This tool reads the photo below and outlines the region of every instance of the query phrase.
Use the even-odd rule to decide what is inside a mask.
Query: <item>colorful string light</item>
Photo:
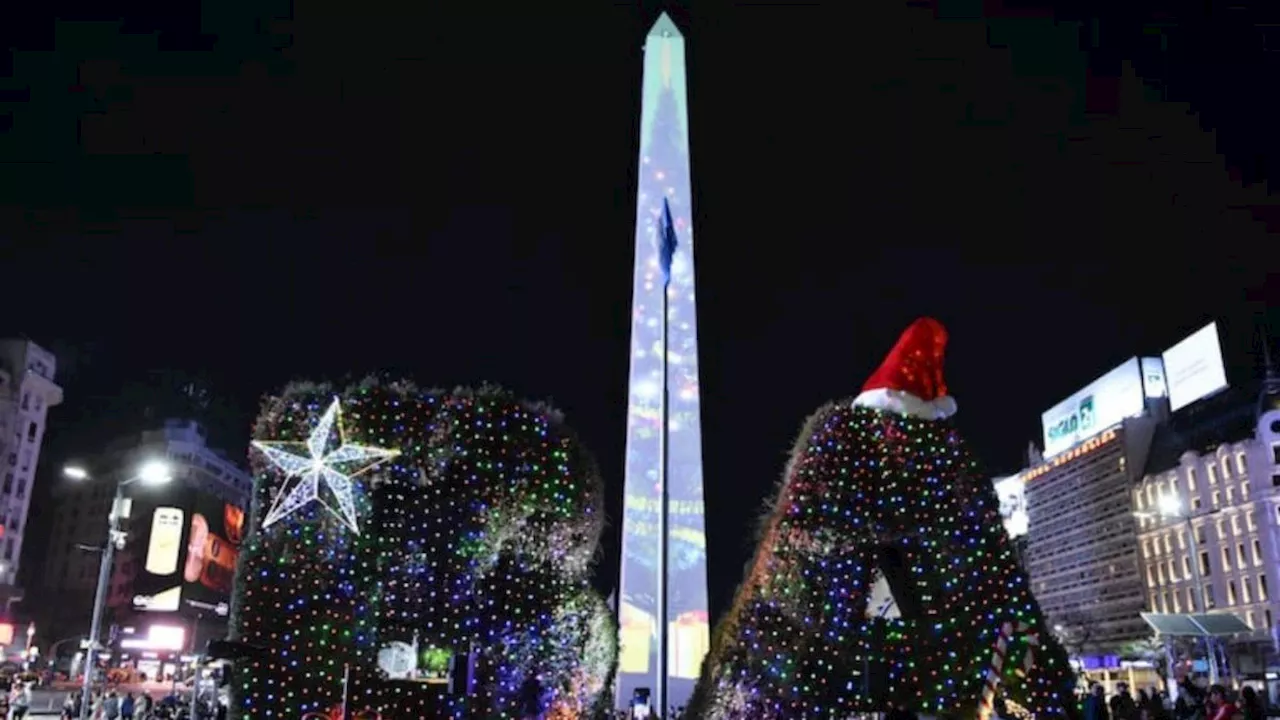
[[[1031,672],[1022,672],[1029,646],[1018,637],[1009,640],[1000,689],[1008,697],[1040,718],[1060,716],[1070,699],[1074,678],[1064,651],[1045,630],[1043,618],[1001,522],[995,493],[950,420],[924,420],[846,403],[827,406],[809,421],[791,457],[786,477],[748,576],[718,629],[691,707],[694,716],[708,720],[776,720],[805,717],[846,717],[855,712],[882,711],[899,702],[921,713],[971,719],[977,712],[1002,624],[1016,623],[1040,639]],[[902,614],[898,619],[868,618],[867,607],[877,566],[885,572]]]
[[[618,636],[608,606],[587,584],[602,528],[602,485],[594,461],[552,409],[524,402],[497,388],[453,392],[421,391],[410,383],[369,380],[337,392],[328,386],[298,383],[265,402],[253,433],[258,439],[309,437],[339,396],[346,443],[396,452],[351,484],[351,501],[362,532],[351,533],[344,513],[332,513],[319,503],[298,504],[287,520],[262,528],[261,521],[289,478],[276,459],[256,452],[252,459],[256,482],[251,527],[237,577],[232,623],[237,638],[266,648],[265,656],[241,663],[235,675],[233,713],[240,718],[286,719],[329,710],[341,700],[344,671],[349,671],[348,708],[376,710],[383,718],[516,717],[531,675],[537,678],[542,707],[563,717],[585,716],[591,708],[608,706]],[[473,692],[446,694],[443,685],[383,680],[377,665],[378,650],[389,643],[412,641],[426,664],[438,656],[472,653],[475,669]]]

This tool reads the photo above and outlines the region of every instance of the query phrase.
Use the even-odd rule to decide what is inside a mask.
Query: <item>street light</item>
[[[1200,569],[1200,554],[1191,511],[1184,512],[1180,501],[1176,495],[1160,495],[1157,504],[1158,512],[1134,512],[1137,517],[1151,517],[1175,519],[1181,520],[1186,526],[1191,557],[1192,579],[1201,612],[1208,613],[1209,604]],[[1216,684],[1218,680],[1217,666],[1212,637],[1205,638],[1211,684]],[[1196,610],[1193,604],[1192,611]]]
[[[125,535],[120,526],[125,487],[138,482],[152,486],[165,484],[172,480],[171,468],[164,461],[152,460],[143,464],[135,475],[117,482],[114,496],[108,518],[108,540],[102,551],[97,585],[94,602],[88,646],[86,651],[80,720],[88,720],[91,710],[93,675],[97,665],[97,654],[115,548],[124,546]],[[82,481],[91,479],[90,473],[82,467],[69,466],[64,468],[63,475],[71,479]]]

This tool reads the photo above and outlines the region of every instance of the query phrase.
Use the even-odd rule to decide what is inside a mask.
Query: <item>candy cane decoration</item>
[[[1034,649],[1039,646],[1039,633],[1029,633],[1030,627],[1024,622],[1019,622],[1016,627],[1010,622],[1006,622],[1001,625],[993,653],[991,664],[986,675],[982,698],[979,708],[978,720],[989,720],[994,710],[994,698],[1001,680],[1003,667],[1009,644],[1014,632],[1027,633],[1026,641],[1029,646],[1023,660],[1023,672],[1029,674],[1034,667]]]

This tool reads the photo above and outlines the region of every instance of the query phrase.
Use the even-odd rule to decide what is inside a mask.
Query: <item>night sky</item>
[[[0,86],[0,243],[5,305],[0,334],[25,334],[62,354],[67,401],[54,412],[42,471],[46,487],[64,457],[94,451],[75,443],[110,421],[84,403],[165,367],[207,376],[212,391],[238,409],[240,457],[258,398],[292,380],[396,370],[432,387],[495,381],[533,398],[552,398],[600,459],[610,491],[610,517],[620,519],[641,46],[657,4],[589,4],[581,15],[518,4],[464,14],[450,3],[359,3],[360,15],[341,12],[342,3],[300,3],[270,15],[263,3],[166,4],[162,11],[35,18],[9,25],[16,51]],[[1254,377],[1257,329],[1276,302],[1279,214],[1265,184],[1275,125],[1274,57],[1242,11],[1186,16],[1169,7],[1156,34],[1146,15],[1118,19],[1067,8],[987,8],[987,19],[955,19],[971,4],[884,3],[881,12],[851,14],[841,5],[671,7],[688,39],[708,522],[713,609],[724,607],[752,545],[752,530],[803,419],[825,400],[854,395],[910,320],[930,313],[952,330],[947,377],[961,408],[956,420],[994,473],[1016,470],[1046,408],[1131,356],[1158,353],[1210,319],[1221,320],[1233,383]],[[611,527],[599,585],[612,588],[618,525]],[[1122,81],[1127,67],[1148,81]]]

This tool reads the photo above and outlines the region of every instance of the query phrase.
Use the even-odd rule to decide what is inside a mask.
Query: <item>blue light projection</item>
[[[663,279],[658,257],[658,238],[664,197],[670,206],[678,238],[668,295],[668,464],[670,537],[667,568],[669,705],[685,705],[709,646],[709,634],[693,240],[684,39],[670,18],[664,13],[650,30],[645,48],[639,161],[634,284],[621,573],[619,597],[621,648],[618,680],[618,706],[626,705],[636,687],[657,688],[657,641],[660,487],[658,482],[661,388],[661,312]]]

